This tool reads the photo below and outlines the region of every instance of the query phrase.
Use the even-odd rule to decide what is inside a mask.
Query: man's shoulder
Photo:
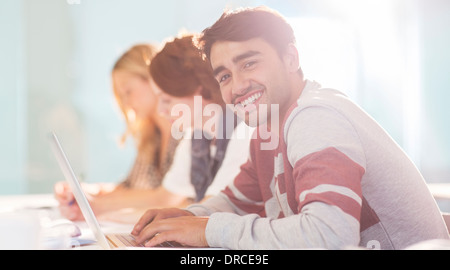
[[[347,109],[351,107],[357,107],[344,93],[338,90],[330,88],[322,88],[321,85],[315,82],[307,81],[305,88],[300,96],[294,104],[289,109],[282,124],[283,130],[287,131],[294,121],[300,121],[302,113],[308,113],[308,115],[314,115],[316,112],[331,111],[337,115],[340,114],[346,114]]]

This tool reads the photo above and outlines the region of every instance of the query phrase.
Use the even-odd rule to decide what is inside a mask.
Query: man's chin
[[[255,128],[266,124],[267,122],[267,118],[259,119],[255,116],[254,117],[250,116],[247,115],[244,120],[246,124],[250,127]]]

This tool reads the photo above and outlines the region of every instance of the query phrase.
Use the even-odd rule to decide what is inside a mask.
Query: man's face
[[[211,64],[213,69],[215,78],[219,83],[223,99],[228,104],[234,105],[240,115],[245,114],[245,120],[247,124],[252,125],[250,119],[257,116],[259,114],[261,118],[256,125],[261,125],[265,123],[270,119],[271,109],[274,104],[284,108],[290,104],[289,83],[287,67],[284,61],[273,47],[261,38],[256,38],[241,42],[221,41],[215,43],[212,47],[210,57]],[[268,106],[259,106],[264,104]]]

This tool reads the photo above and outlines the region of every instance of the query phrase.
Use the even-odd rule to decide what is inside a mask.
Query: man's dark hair
[[[235,11],[226,11],[215,24],[203,31],[199,41],[199,46],[202,50],[206,58],[210,58],[211,49],[214,43],[218,41],[234,41],[238,42],[245,41],[255,38],[262,38],[272,46],[278,52],[280,56],[284,53],[289,43],[295,44],[295,36],[292,28],[289,24],[278,12],[263,6],[260,7],[239,9]]]

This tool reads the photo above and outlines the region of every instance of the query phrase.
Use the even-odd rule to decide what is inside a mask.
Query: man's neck
[[[284,120],[287,116],[287,112],[300,97],[306,85],[306,80],[302,77],[298,77],[298,80],[296,80],[292,83],[291,88],[292,89],[291,93],[292,93],[287,100],[287,102],[284,106],[280,106],[279,111],[280,109],[279,116],[279,120],[280,126],[284,121]]]

